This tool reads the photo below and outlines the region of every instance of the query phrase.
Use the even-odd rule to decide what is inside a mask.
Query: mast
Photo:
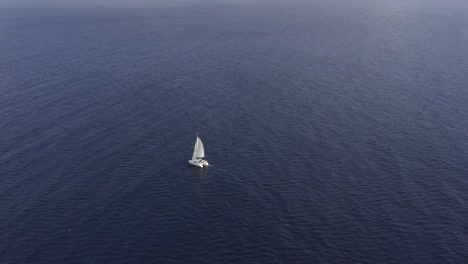
[[[192,158],[192,160],[195,160],[196,159],[197,151],[198,138],[198,134],[197,137],[195,144],[193,153]]]

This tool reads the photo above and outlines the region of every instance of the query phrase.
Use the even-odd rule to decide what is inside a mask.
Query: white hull
[[[209,166],[208,162],[205,160],[201,159],[197,159],[195,160],[191,160],[187,161],[190,162],[188,163],[194,166],[202,168],[205,167]]]

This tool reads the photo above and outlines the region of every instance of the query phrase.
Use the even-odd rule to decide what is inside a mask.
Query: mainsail
[[[197,137],[192,158],[192,160],[204,158],[205,156],[204,147],[202,142],[200,138],[198,137]]]

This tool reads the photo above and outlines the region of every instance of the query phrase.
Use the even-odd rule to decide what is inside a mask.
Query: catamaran
[[[209,166],[208,162],[202,158],[205,158],[204,146],[201,140],[198,136],[198,132],[195,144],[194,151],[192,157],[192,159],[188,161],[190,165],[196,166],[201,168]]]

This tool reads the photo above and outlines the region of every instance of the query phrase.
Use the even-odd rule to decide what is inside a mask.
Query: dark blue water
[[[0,263],[468,263],[468,4],[462,1],[318,0],[314,1],[204,1],[150,2],[49,3],[1,2],[0,7]],[[204,141],[210,167],[202,171],[189,165],[197,130]]]

